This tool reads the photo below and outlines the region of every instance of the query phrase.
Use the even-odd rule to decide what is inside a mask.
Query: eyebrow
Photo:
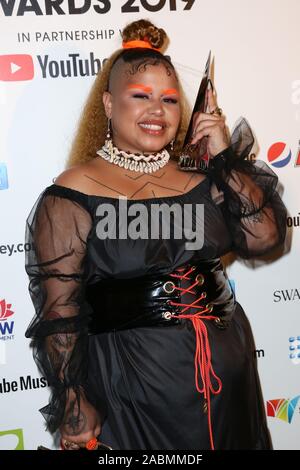
[[[178,91],[174,88],[169,88],[171,89],[166,89],[161,92],[165,95],[174,94],[178,95]]]
[[[147,93],[151,93],[153,91],[152,87],[141,84],[130,84],[126,87],[129,89],[139,89]],[[179,94],[177,89],[173,88],[169,88],[169,89],[162,90],[162,94],[165,95],[169,95],[173,94],[177,95]]]
[[[145,92],[152,92],[152,87],[140,84],[131,84],[126,88],[133,89],[131,88],[136,89],[140,89],[144,91]]]

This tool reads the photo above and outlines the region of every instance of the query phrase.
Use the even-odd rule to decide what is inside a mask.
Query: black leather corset
[[[182,323],[182,319],[175,316],[184,313],[193,314],[203,310],[204,314],[216,316],[215,324],[220,328],[225,328],[233,313],[235,301],[228,281],[223,270],[220,259],[214,259],[207,261],[203,261],[198,265],[185,265],[170,273],[153,277],[147,276],[128,279],[106,279],[86,286],[85,296],[93,311],[89,330],[91,334],[97,334],[103,332],[130,328],[150,326],[168,326]],[[186,304],[184,307],[176,304]]]

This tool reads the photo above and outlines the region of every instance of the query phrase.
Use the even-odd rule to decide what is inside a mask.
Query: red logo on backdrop
[[[296,159],[295,166],[300,166],[300,142],[299,140],[299,144],[298,153]]]
[[[6,303],[5,299],[2,299],[0,302],[0,320],[5,320],[9,317],[15,313],[11,310],[10,311],[11,305],[11,304]]]
[[[0,81],[21,81],[32,80],[34,76],[34,69],[33,60],[31,56],[27,54],[14,54],[10,55],[0,55]]]

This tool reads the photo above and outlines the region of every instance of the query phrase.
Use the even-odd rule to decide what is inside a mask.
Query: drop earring
[[[174,147],[175,139],[172,139],[170,143],[170,150],[173,151],[174,151]]]
[[[108,118],[107,123],[107,131],[106,138],[107,140],[111,140],[111,120],[112,119]]]

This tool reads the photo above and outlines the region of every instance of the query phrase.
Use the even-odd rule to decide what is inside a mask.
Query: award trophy
[[[211,52],[210,50],[204,72],[200,85],[193,110],[180,155],[178,163],[179,168],[184,171],[191,171],[198,170],[206,174],[209,161],[209,156],[207,150],[207,137],[203,137],[195,144],[191,144],[193,134],[195,118],[200,112],[206,112],[208,103],[207,102],[207,92],[208,84],[211,83],[210,76],[211,56]]]

